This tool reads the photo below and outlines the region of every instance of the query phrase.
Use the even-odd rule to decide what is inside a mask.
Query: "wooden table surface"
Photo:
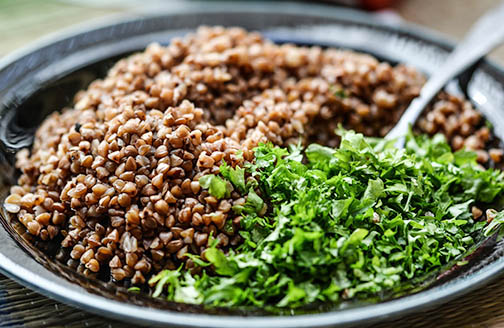
[[[0,57],[40,37],[78,23],[111,14],[132,11],[138,5],[152,4],[147,0],[114,0],[110,1],[90,0],[0,0]],[[81,311],[69,306],[47,298],[20,285],[0,274],[0,327],[132,327],[131,325],[107,319]],[[500,277],[483,287],[460,298],[433,309],[419,313],[412,314],[400,319],[381,323],[377,327],[504,327],[504,277]],[[496,0],[404,0],[398,2],[394,10],[404,19],[439,31],[457,39],[461,38],[476,18],[500,2]],[[504,65],[504,47],[493,52],[491,58]]]

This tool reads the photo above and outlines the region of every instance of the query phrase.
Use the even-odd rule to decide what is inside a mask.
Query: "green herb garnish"
[[[255,162],[247,166],[247,173],[258,182],[245,184],[244,170],[222,166],[221,171],[222,178],[211,174],[200,179],[200,184],[218,199],[229,195],[228,181],[243,195],[248,195],[247,204],[233,209],[243,215],[240,233],[244,240],[241,246],[225,254],[214,245],[207,249],[203,260],[198,259],[200,267],[211,265],[212,271],[193,276],[186,272],[164,270],[149,282],[158,283],[153,296],[165,295],[170,300],[224,306],[272,306],[293,308],[316,302],[336,301],[343,298],[370,297],[382,292],[402,290],[404,283],[434,273],[450,263],[462,262],[463,255],[482,238],[485,221],[476,222],[471,215],[471,205],[484,207],[496,203],[504,191],[504,174],[497,170],[479,168],[474,153],[465,151],[452,152],[443,137],[408,136],[407,149],[399,150],[383,139],[366,138],[351,131],[340,131],[342,139],[338,150],[314,144],[303,150],[300,146],[289,149],[260,144],[255,150]],[[488,235],[504,222],[504,215],[501,211],[485,230]],[[269,209],[266,215],[263,210],[267,202]]]
[[[212,174],[208,174],[201,177],[199,180],[201,187],[208,189],[210,194],[218,199],[221,199],[230,196],[231,189],[229,183],[225,180],[217,176]]]
[[[138,293],[140,292],[140,288],[135,286],[128,288],[128,292]]]
[[[331,86],[331,90],[333,94],[337,97],[344,99],[344,98],[348,98],[348,94],[346,90],[339,86],[333,86],[335,85]]]
[[[244,193],[246,189],[245,180],[245,169],[240,167],[232,168],[225,163],[220,166],[220,172],[223,177],[230,181],[233,185],[239,192]]]

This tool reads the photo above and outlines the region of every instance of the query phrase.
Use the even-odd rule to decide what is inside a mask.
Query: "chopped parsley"
[[[192,275],[180,270],[164,270],[149,281],[156,286],[153,297],[163,295],[169,300],[218,306],[248,306],[294,308],[318,302],[334,302],[355,297],[373,297],[384,292],[399,291],[410,281],[436,273],[450,263],[458,263],[478,241],[504,223],[504,212],[498,213],[492,223],[485,228],[486,222],[473,220],[471,206],[487,207],[497,203],[504,191],[504,174],[499,170],[484,169],[477,165],[475,154],[464,150],[453,153],[443,137],[408,136],[406,149],[400,150],[384,139],[368,138],[351,131],[341,131],[341,146],[335,149],[313,144],[304,149],[298,146],[289,149],[262,144],[255,149],[255,161],[242,169],[223,166],[220,177],[214,175],[202,177],[201,185],[219,199],[229,194],[229,182],[243,195],[248,195],[246,204],[233,210],[243,216],[240,233],[244,240],[242,245],[226,254],[214,247],[208,248],[202,258],[196,257],[194,262],[204,268],[201,274]],[[245,172],[256,181],[245,184]]]
[[[208,189],[210,194],[218,199],[221,199],[230,196],[231,188],[230,190],[229,182],[213,174],[208,174],[200,178],[199,182],[202,187]]]
[[[138,293],[142,290],[138,287],[134,286],[129,288],[126,290],[129,292],[135,293]]]
[[[347,98],[349,96],[347,91],[340,86],[332,85],[330,89],[334,96],[335,96],[342,99]]]

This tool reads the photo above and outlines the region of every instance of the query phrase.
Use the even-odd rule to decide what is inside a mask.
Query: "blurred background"
[[[0,57],[28,43],[45,35],[79,23],[113,14],[128,13],[145,10],[154,6],[174,6],[189,0],[27,0],[0,0]],[[312,0],[307,2],[352,6],[373,12],[382,19],[394,22],[402,20],[412,22],[439,31],[454,39],[460,39],[475,20],[486,11],[499,3],[499,0],[336,0],[316,1]],[[495,51],[491,57],[504,65],[504,47]]]

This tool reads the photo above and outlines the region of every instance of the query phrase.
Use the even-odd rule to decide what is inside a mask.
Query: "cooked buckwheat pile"
[[[200,187],[198,180],[204,175],[217,172],[224,161],[233,167],[253,160],[253,148],[260,143],[269,141],[278,145],[314,142],[335,146],[338,141],[333,131],[339,124],[367,135],[384,136],[398,119],[411,100],[419,93],[425,78],[415,70],[404,65],[392,66],[368,55],[342,50],[275,44],[262,38],[259,33],[249,33],[240,28],[202,27],[194,34],[175,39],[166,47],[153,43],[145,51],[119,61],[103,80],[96,80],[87,89],[76,95],[73,107],[49,116],[37,131],[33,149],[18,152],[16,164],[22,174],[6,200],[6,209],[15,215],[31,234],[42,240],[57,240],[69,254],[68,264],[87,275],[105,274],[114,280],[142,284],[153,274],[165,268],[177,268],[184,260],[191,267],[187,253],[201,254],[207,246],[210,234],[219,240],[219,247],[225,249],[240,244],[239,227],[240,217],[232,214],[231,207],[246,201],[234,191],[230,198],[218,200]],[[479,162],[500,161],[503,154],[499,149],[485,150],[492,135],[480,115],[467,101],[442,93],[418,123],[418,130],[431,134],[443,132],[456,150],[464,147],[477,151]]]

